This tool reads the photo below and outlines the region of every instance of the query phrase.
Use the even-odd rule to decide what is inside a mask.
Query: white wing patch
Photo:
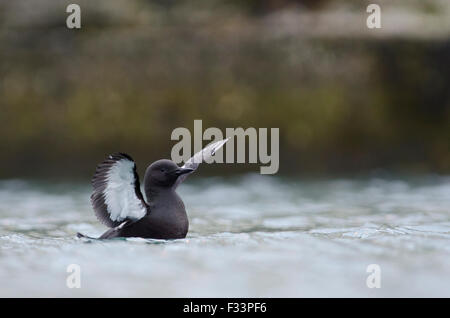
[[[204,148],[200,151],[195,154],[184,164],[182,168],[189,168],[196,169],[199,165],[200,163],[204,162],[211,163],[211,161],[216,152],[217,151],[230,139],[228,138],[212,143],[209,144]]]
[[[121,153],[111,155],[104,161],[98,165],[92,180],[93,190],[91,197],[91,202],[97,217],[102,223],[110,227],[115,227],[121,224],[125,220],[135,221],[146,215],[148,206],[144,200],[139,185],[139,178],[136,171],[136,166],[131,156]]]
[[[110,169],[107,175],[107,180],[106,187],[103,193],[110,217],[111,220],[120,222],[127,218],[134,220],[142,218],[146,213],[146,208],[142,206],[141,201],[136,197],[134,184],[135,180],[133,172],[134,166],[134,162],[126,159],[123,159],[116,162]]]
[[[187,176],[195,171],[202,162],[211,163],[214,155],[230,138],[226,138],[226,139],[211,143],[204,148],[200,151],[195,154],[190,159],[186,161],[182,168],[189,168],[194,170],[189,173],[181,175],[177,180],[175,184],[175,188],[182,182],[186,179]]]

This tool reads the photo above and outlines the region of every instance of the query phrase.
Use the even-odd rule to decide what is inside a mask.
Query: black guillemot
[[[128,154],[120,153],[111,155],[98,166],[92,180],[93,190],[91,201],[95,214],[101,223],[111,228],[99,237],[99,239],[107,239],[125,237],[134,237],[158,239],[178,239],[185,238],[188,232],[189,224],[184,204],[182,200],[176,192],[177,186],[190,174],[196,170],[200,162],[208,160],[225,144],[228,139],[224,139],[210,144],[187,161],[182,167],[178,167],[173,161],[166,159],[158,160],[147,167],[144,179],[144,189],[147,201],[143,197],[141,190],[135,162]],[[91,238],[78,232],[77,237]]]

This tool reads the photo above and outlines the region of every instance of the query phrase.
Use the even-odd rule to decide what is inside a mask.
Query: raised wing
[[[215,154],[228,140],[228,138],[212,143],[211,143],[201,150],[188,160],[185,163],[181,168],[189,168],[194,170],[189,173],[180,176],[177,180],[175,186],[176,187],[185,180],[187,176],[194,172],[202,162],[209,162]]]
[[[109,156],[105,161],[98,165],[92,180],[93,190],[91,197],[91,203],[98,220],[109,227],[115,227],[121,224],[125,220],[137,220],[146,215],[148,206],[144,200],[140,189],[139,178],[136,171],[136,164],[128,154],[118,153]]]

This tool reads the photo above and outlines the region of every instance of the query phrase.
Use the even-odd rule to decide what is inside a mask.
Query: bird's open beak
[[[175,175],[178,176],[189,173],[193,171],[194,171],[194,169],[188,168],[179,168],[175,170]]]

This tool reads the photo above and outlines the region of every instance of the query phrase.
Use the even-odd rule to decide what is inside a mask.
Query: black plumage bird
[[[146,202],[141,192],[140,185],[135,162],[129,155],[122,153],[110,155],[105,161],[98,165],[92,180],[93,190],[91,201],[95,214],[101,222],[111,228],[99,237],[105,239],[124,237],[135,237],[159,239],[176,239],[185,238],[188,232],[189,224],[184,204],[182,200],[176,192],[177,187],[190,173],[194,172],[202,161],[207,161],[225,144],[228,138],[209,145],[189,159],[182,167],[178,167],[173,161],[165,159],[159,160],[153,163],[147,168],[144,179],[144,189],[147,200]],[[77,237],[87,237],[79,232]]]

